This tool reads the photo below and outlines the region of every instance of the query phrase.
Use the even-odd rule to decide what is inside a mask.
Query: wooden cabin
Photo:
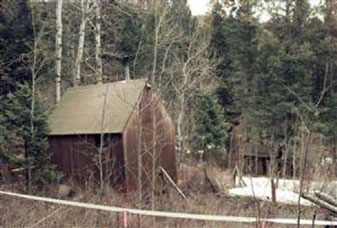
[[[244,174],[257,175],[257,176],[264,175],[268,175],[271,168],[273,165],[274,172],[278,173],[283,171],[285,165],[286,167],[286,175],[292,175],[292,165],[288,162],[284,165],[284,158],[283,154],[285,149],[280,145],[277,150],[273,149],[266,145],[262,142],[255,143],[247,139],[243,133],[244,131],[238,123],[234,123],[231,125],[230,140],[230,147],[228,161],[228,167],[233,169],[237,166],[242,169]]]
[[[112,83],[84,86],[67,90],[60,102],[53,111],[48,120],[50,129],[49,140],[53,163],[68,177],[80,182],[87,181],[98,181],[100,170],[103,170],[104,180],[120,190],[131,191],[138,189],[140,182],[144,186],[150,184],[152,172],[160,166],[164,168],[174,181],[177,181],[177,176],[175,156],[175,135],[173,123],[160,99],[153,92],[151,85],[142,79],[139,80],[120,81]],[[99,157],[100,153],[102,158],[101,164]]]
[[[265,148],[260,148],[256,150],[251,152],[246,152],[242,154],[244,161],[244,172],[246,173],[258,175],[267,175],[268,173],[271,159],[271,155],[265,150],[262,150]]]

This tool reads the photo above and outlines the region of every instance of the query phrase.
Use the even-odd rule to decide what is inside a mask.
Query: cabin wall
[[[56,165],[58,170],[62,171],[65,176],[72,179],[83,182],[87,181],[88,177],[91,176],[90,170],[94,169],[89,155],[92,151],[93,147],[95,144],[95,138],[92,136],[50,136],[49,139],[50,150],[52,155],[51,159],[52,163]]]
[[[123,140],[125,151],[125,159],[127,168],[126,172],[128,187],[127,189],[131,191],[137,189],[138,185],[139,175],[141,175],[142,185],[143,187],[147,187],[151,186],[152,172],[153,164],[155,167],[155,171],[157,171],[159,166],[161,166],[167,171],[174,181],[177,181],[177,176],[175,156],[175,139],[174,126],[169,116],[161,102],[155,96],[152,101],[152,90],[149,88],[145,88],[141,101],[137,110],[133,113],[126,126],[123,135]],[[153,163],[153,158],[155,157],[155,163]],[[140,165],[142,171],[139,172]]]
[[[159,153],[159,163],[170,175],[173,180],[177,183],[177,171],[176,167],[175,146],[175,130],[174,125],[172,121],[163,104],[159,101],[157,101],[156,106],[156,114],[157,130],[156,134],[157,142],[157,153]]]
[[[124,154],[125,166],[125,174],[127,182],[127,191],[137,190],[138,162],[138,158],[140,154],[143,154],[143,149],[140,143],[141,134],[140,127],[141,126],[138,112],[135,112],[131,117],[128,122],[125,128],[123,135]]]
[[[118,135],[112,135],[110,138],[109,145],[109,149],[111,156],[111,161],[108,163],[112,165],[113,171],[112,176],[107,176],[111,174],[106,174],[107,178],[112,181],[112,185],[116,190],[125,191],[126,191],[126,183],[125,172],[124,155],[124,151],[122,137],[119,133]]]
[[[52,163],[56,165],[58,170],[62,171],[67,178],[83,183],[99,181],[98,150],[100,143],[100,135],[69,135],[65,136],[50,136],[49,138],[50,150],[52,155],[51,159]],[[104,179],[105,183],[118,186],[122,191],[125,185],[123,150],[122,139],[120,135],[106,135],[105,137],[106,143],[104,148],[103,146],[103,160],[109,162],[104,162],[103,169]]]

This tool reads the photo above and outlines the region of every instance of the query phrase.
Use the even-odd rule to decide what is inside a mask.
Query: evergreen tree
[[[212,57],[219,59],[216,72],[217,76],[222,79],[223,84],[222,85],[218,92],[219,97],[225,109],[225,115],[229,117],[231,121],[240,121],[241,113],[246,113],[250,107],[251,99],[253,95],[250,84],[254,76],[255,66],[255,62],[257,50],[256,36],[258,29],[255,23],[247,17],[247,14],[239,16],[234,14],[226,15],[222,5],[218,3],[214,5],[212,15],[212,23],[213,27],[212,32],[212,37],[210,49],[211,53],[213,53]],[[237,11],[237,9],[233,8],[233,12]]]
[[[201,150],[205,151],[205,155],[207,159],[220,155],[224,160],[226,153],[226,142],[228,135],[228,126],[224,117],[222,108],[217,102],[217,100],[214,95],[208,94],[204,94],[201,98],[197,113],[196,128],[196,133],[194,141],[195,143],[195,151]]]
[[[0,55],[0,61],[4,67],[1,72],[1,82],[0,107],[3,111],[0,115],[0,160],[4,163],[10,166],[23,168],[27,171],[36,166],[35,175],[28,178],[31,185],[33,177],[36,180],[41,180],[47,176],[36,175],[48,170],[52,173],[48,163],[49,155],[47,149],[48,145],[47,140],[47,135],[48,131],[47,124],[46,108],[41,103],[37,95],[38,91],[36,84],[32,82],[33,74],[34,69],[34,82],[43,78],[36,75],[43,75],[45,80],[49,73],[48,64],[49,59],[44,57],[48,55],[48,39],[44,40],[42,38],[46,28],[50,24],[46,24],[47,16],[43,10],[40,10],[40,4],[32,4],[33,10],[29,5],[29,1],[25,0],[5,2],[10,7],[17,7],[12,11],[2,12],[0,17],[3,23],[0,28],[2,33],[0,45],[3,51]],[[35,50],[33,53],[34,43],[34,39],[39,39],[39,45],[35,46]],[[33,29],[33,25],[37,31],[42,32],[39,34],[34,34]],[[32,15],[34,9],[34,24],[32,24]],[[33,57],[35,66],[33,66]]]
[[[49,155],[47,150],[48,146],[47,139],[48,130],[47,123],[47,116],[45,111],[38,98],[35,104],[34,114],[31,113],[32,95],[31,97],[32,92],[28,84],[19,84],[15,86],[19,89],[6,95],[6,99],[1,102],[1,107],[4,111],[0,116],[0,125],[2,129],[0,137],[1,141],[1,145],[8,145],[0,147],[0,159],[15,167],[32,167],[36,166],[40,168],[46,167],[48,163]],[[24,152],[25,156],[21,156]]]
[[[308,12],[308,5],[303,1],[298,1],[294,13],[294,19],[288,17],[292,15],[275,15],[272,19],[265,27],[259,35],[259,48],[256,67],[256,72],[253,85],[253,89],[255,93],[251,124],[259,134],[256,135],[258,139],[261,134],[272,140],[275,146],[281,144],[286,145],[289,150],[289,143],[297,143],[291,140],[298,131],[297,120],[305,116],[313,115],[315,111],[312,94],[313,90],[313,78],[315,73],[313,68],[313,64],[315,57],[313,48],[313,44],[307,36],[308,31],[314,30],[318,27],[314,27],[309,23]],[[302,14],[300,19],[298,14]]]
[[[144,52],[145,21],[145,18],[140,15],[141,8],[133,4],[130,8],[116,1],[112,4],[107,5],[103,22],[102,34],[103,46],[106,48],[104,57],[107,64],[115,63],[115,69],[110,69],[114,71],[119,71],[118,74],[126,75],[128,69],[134,77],[139,77],[139,73],[135,74],[133,66],[135,61],[142,66],[143,58],[147,57],[148,53]],[[118,8],[123,8],[122,13]],[[108,53],[113,53],[112,55]]]
[[[9,10],[0,10],[0,50],[1,48],[0,58],[2,65],[2,71],[8,76],[3,81],[2,90],[0,95],[5,94],[15,88],[16,84],[25,82],[29,80],[31,73],[29,65],[29,58],[28,56],[31,51],[33,40],[33,29],[31,23],[31,13],[28,0],[19,0],[15,1],[5,1],[5,6],[3,7]],[[1,79],[5,76],[3,73]]]

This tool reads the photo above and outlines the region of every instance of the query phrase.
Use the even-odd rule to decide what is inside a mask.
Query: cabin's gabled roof
[[[50,131],[50,135],[70,135],[89,134],[112,133],[121,133],[138,102],[140,98],[146,82],[143,78],[138,80],[122,81],[111,83],[86,86],[70,89],[66,91],[58,105],[54,109],[48,120]],[[106,101],[105,106],[104,105],[104,101]],[[105,113],[103,118],[103,112]]]

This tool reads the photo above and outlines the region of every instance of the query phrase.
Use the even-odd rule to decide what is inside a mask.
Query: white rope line
[[[126,212],[131,214],[135,214],[147,216],[151,216],[173,218],[214,221],[230,222],[243,223],[256,223],[258,218],[252,217],[238,217],[234,216],[214,215],[197,214],[173,212],[159,211],[145,210],[125,208],[110,206],[99,205],[95,204],[78,202],[62,200],[35,196],[15,193],[9,192],[0,191],[0,194],[4,195],[17,197],[25,199],[53,203],[63,205],[79,207],[90,209],[100,210],[114,212]],[[264,218],[259,221],[264,221],[269,223],[286,224],[297,224],[297,219],[279,218]],[[330,225],[337,225],[337,221],[315,220],[315,225],[321,225],[319,226]],[[312,225],[313,220],[307,219],[301,219],[300,222],[301,225]]]

